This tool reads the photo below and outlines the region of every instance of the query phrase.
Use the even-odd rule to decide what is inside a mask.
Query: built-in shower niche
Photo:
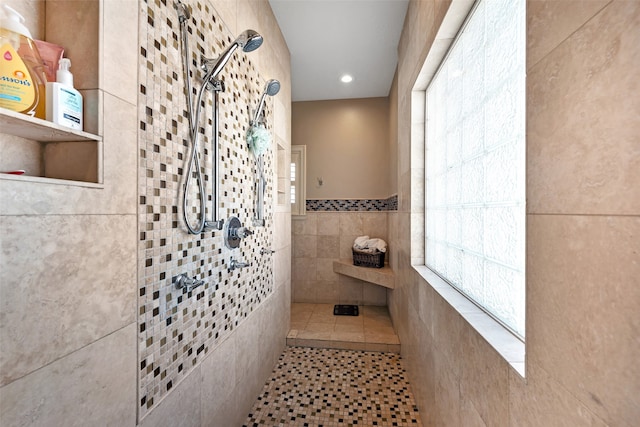
[[[0,139],[0,144],[3,154],[0,158],[0,172],[16,172],[24,170],[24,175],[1,173],[0,177],[5,179],[34,180],[33,178],[46,178],[93,183],[101,183],[101,152],[102,137],[86,132],[78,132],[50,122],[0,108],[0,128],[2,132]]]
[[[78,131],[40,119],[6,109],[0,107],[0,172],[26,171],[21,175],[0,173],[0,179],[36,182],[57,183],[57,180],[64,180],[63,184],[81,185],[102,183],[102,138],[101,134],[102,113],[102,89],[99,77],[100,42],[99,38],[101,1],[44,1],[44,7],[29,8],[27,3],[17,5],[17,12],[32,17],[26,24],[34,35],[65,48],[65,57],[71,58],[74,87],[83,94],[83,117],[84,131]],[[75,29],[82,29],[82,37],[78,37]],[[41,12],[33,14],[34,10]]]

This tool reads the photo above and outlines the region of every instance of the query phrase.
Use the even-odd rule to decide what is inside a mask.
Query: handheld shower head
[[[276,95],[279,91],[281,86],[279,81],[275,79],[270,79],[266,84],[258,105],[258,107],[255,112],[253,118],[252,123],[258,123],[258,120],[262,112],[264,105],[265,100],[267,95],[272,96]]]
[[[182,24],[190,18],[190,13],[187,6],[184,4],[179,0],[174,0],[174,8],[176,9],[178,16],[179,22]]]
[[[266,84],[264,92],[268,95],[270,96],[274,96],[275,95],[279,92],[280,88],[280,83],[279,81],[275,79],[270,79]]]
[[[242,47],[244,52],[250,52],[255,50],[261,46],[263,42],[263,38],[260,34],[253,30],[246,30],[237,37],[236,42]]]
[[[252,30],[246,30],[238,36],[232,44],[228,46],[224,53],[215,60],[203,59],[203,67],[206,72],[204,79],[203,79],[205,83],[211,82],[220,73],[231,57],[234,51],[240,46],[244,52],[251,52],[261,46],[263,39],[260,34]]]

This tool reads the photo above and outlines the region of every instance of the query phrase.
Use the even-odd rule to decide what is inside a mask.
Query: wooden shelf
[[[373,268],[354,266],[352,259],[341,259],[333,262],[333,272],[351,277],[352,277],[391,289],[395,289],[395,275],[392,269],[387,265],[381,268]]]
[[[102,137],[87,132],[74,130],[51,122],[6,109],[0,107],[0,132],[40,142],[97,142],[102,141]]]

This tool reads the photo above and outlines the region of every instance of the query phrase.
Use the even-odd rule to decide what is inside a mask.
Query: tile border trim
[[[386,199],[306,199],[306,210],[311,212],[334,211],[397,211],[398,203],[398,195],[396,194]]]

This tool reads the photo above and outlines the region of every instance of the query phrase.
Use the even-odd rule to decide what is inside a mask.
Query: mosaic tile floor
[[[244,425],[245,427],[270,426],[302,426],[325,427],[352,426],[423,426],[399,355],[391,353],[364,352],[360,351],[298,347],[287,347],[254,405]]]
[[[291,328],[287,337],[287,345],[320,348],[329,348],[400,353],[400,342],[393,328],[387,307],[371,306],[359,306],[359,316],[334,316],[333,311],[334,304],[321,304],[293,303],[291,307]]]

